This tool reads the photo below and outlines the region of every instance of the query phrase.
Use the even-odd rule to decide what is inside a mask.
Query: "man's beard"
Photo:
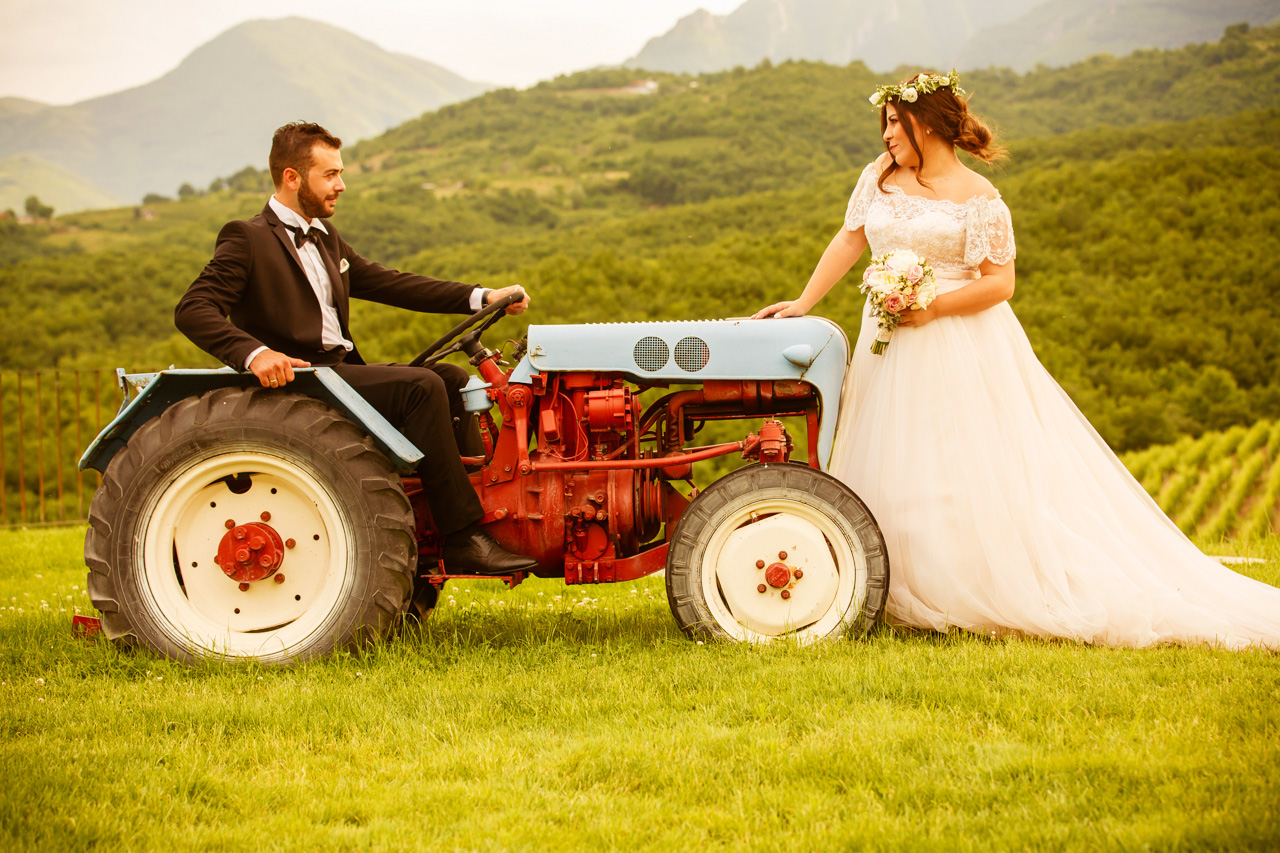
[[[304,215],[309,219],[322,218],[329,218],[333,214],[327,210],[322,197],[312,191],[305,180],[299,188],[298,193],[299,204]]]

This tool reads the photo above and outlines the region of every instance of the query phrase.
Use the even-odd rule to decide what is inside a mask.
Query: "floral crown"
[[[901,100],[913,104],[921,94],[931,94],[942,88],[950,88],[957,97],[967,94],[958,84],[958,72],[953,68],[950,74],[933,74],[921,73],[911,82],[900,84],[880,85],[868,99],[875,108],[882,108],[889,100]]]

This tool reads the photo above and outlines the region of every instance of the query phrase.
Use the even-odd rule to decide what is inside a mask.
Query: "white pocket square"
[[[339,270],[340,274],[347,272],[349,268],[349,264],[346,258],[340,260]]]

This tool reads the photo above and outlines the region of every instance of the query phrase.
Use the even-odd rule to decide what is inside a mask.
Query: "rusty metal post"
[[[95,410],[94,433],[96,435],[101,432],[103,426],[103,422],[101,414],[101,406],[100,369],[94,369],[94,390]],[[93,485],[95,489],[101,485],[101,474],[95,471],[93,475],[94,479]]]
[[[35,406],[37,441],[37,473],[39,520],[43,525],[46,521],[45,488],[43,442],[42,372],[38,370],[35,372]]]
[[[17,372],[15,376],[17,385],[17,430],[18,446],[17,451],[18,473],[18,484],[20,500],[19,523],[26,523],[26,505],[24,459],[25,443],[23,421],[22,374]]]
[[[55,369],[53,376],[53,385],[55,408],[55,437],[56,441],[55,474],[57,483],[58,503],[58,522],[65,522],[65,509],[63,467],[64,469],[61,409],[61,371]]]
[[[4,421],[3,394],[3,373],[0,371],[0,525],[7,526],[8,522],[7,507],[6,478],[6,459],[4,451],[4,431],[3,427]]]
[[[83,449],[82,435],[81,382],[81,370],[75,370],[74,375],[75,414],[76,424],[76,458]],[[77,464],[76,476],[77,517],[83,521],[85,517],[83,505],[83,478]]]
[[[4,374],[0,372],[0,525],[9,526],[9,507],[8,494],[5,494],[6,477],[4,453]]]

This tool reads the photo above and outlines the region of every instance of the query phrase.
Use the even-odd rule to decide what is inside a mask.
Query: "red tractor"
[[[882,534],[860,498],[822,469],[830,453],[849,344],[840,328],[820,318],[533,326],[507,362],[480,342],[480,334],[503,315],[501,301],[469,318],[415,360],[420,365],[462,351],[477,371],[463,396],[477,420],[483,453],[465,459],[485,511],[482,523],[509,549],[537,559],[533,575],[578,584],[630,581],[664,570],[670,609],[690,637],[758,642],[789,636],[801,642],[865,633],[883,611],[889,570]],[[288,664],[383,635],[407,615],[425,618],[445,584],[461,577],[440,560],[440,542],[414,469],[422,454],[326,367],[304,371],[285,389],[262,389],[247,375],[223,368],[120,376],[126,397],[119,414],[87,450],[80,464],[103,472],[86,539],[88,590],[107,638],[134,641],[175,659],[226,658]],[[692,485],[694,464],[731,453],[752,461],[700,490]],[[692,446],[704,423],[744,420],[756,429],[733,442]],[[780,418],[804,418],[805,447],[796,449]]]

